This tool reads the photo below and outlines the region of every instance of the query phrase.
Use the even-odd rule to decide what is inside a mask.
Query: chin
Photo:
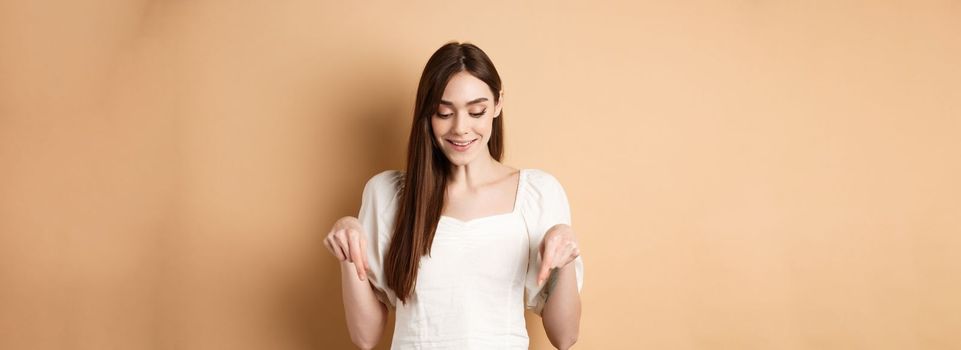
[[[458,166],[462,166],[470,164],[473,160],[473,158],[469,159],[459,158],[452,158],[448,157],[449,162],[453,165]]]
[[[454,165],[465,165],[469,164],[477,159],[476,155],[472,154],[467,155],[463,154],[457,154],[456,151],[453,151],[453,156],[450,154],[447,155],[447,158],[450,163]]]

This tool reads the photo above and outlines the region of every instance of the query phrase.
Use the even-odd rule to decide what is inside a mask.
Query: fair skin
[[[466,72],[459,72],[453,76],[446,87],[439,107],[431,121],[435,139],[452,165],[452,173],[447,186],[446,199],[442,215],[463,221],[505,213],[512,211],[520,172],[491,158],[488,147],[493,120],[500,116],[504,100],[502,91],[495,104],[493,93],[487,84]],[[377,344],[386,322],[387,308],[376,297],[367,280],[366,244],[361,226],[356,218],[348,216],[337,221],[324,241],[329,251],[340,260],[345,309],[351,340],[360,348],[371,348]],[[545,330],[552,344],[559,349],[568,349],[577,341],[581,307],[574,268],[572,263],[579,253],[576,237],[571,226],[560,224],[548,230],[539,248],[542,258],[538,280],[540,284],[550,283],[551,293],[542,313]],[[457,146],[460,141],[472,143],[463,147]]]

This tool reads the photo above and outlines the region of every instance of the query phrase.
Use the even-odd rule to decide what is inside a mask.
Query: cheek
[[[446,132],[446,128],[442,120],[441,120],[437,118],[432,118],[431,125],[434,137],[439,137],[445,133]]]
[[[489,138],[491,133],[493,129],[493,118],[486,120],[482,125],[482,130],[480,130],[482,134],[485,138]]]

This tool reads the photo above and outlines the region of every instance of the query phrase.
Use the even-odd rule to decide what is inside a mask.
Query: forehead
[[[485,97],[489,99],[494,98],[489,86],[484,82],[465,71],[461,71],[452,76],[447,85],[444,91],[442,99],[446,101],[452,102],[456,105],[462,105],[478,98]]]

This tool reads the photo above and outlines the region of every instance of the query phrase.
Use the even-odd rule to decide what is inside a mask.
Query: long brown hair
[[[431,119],[436,112],[448,82],[454,74],[464,71],[485,82],[490,88],[496,104],[500,98],[501,80],[492,62],[482,50],[473,44],[452,42],[439,48],[429,59],[424,69],[418,85],[413,119],[408,146],[407,166],[400,195],[399,205],[394,223],[393,234],[385,259],[385,272],[387,285],[401,302],[406,302],[413,292],[422,256],[429,255],[434,235],[445,201],[446,184],[451,170],[451,165],[433,136]],[[503,152],[503,112],[499,117],[494,118],[488,146],[492,158],[500,162]]]

